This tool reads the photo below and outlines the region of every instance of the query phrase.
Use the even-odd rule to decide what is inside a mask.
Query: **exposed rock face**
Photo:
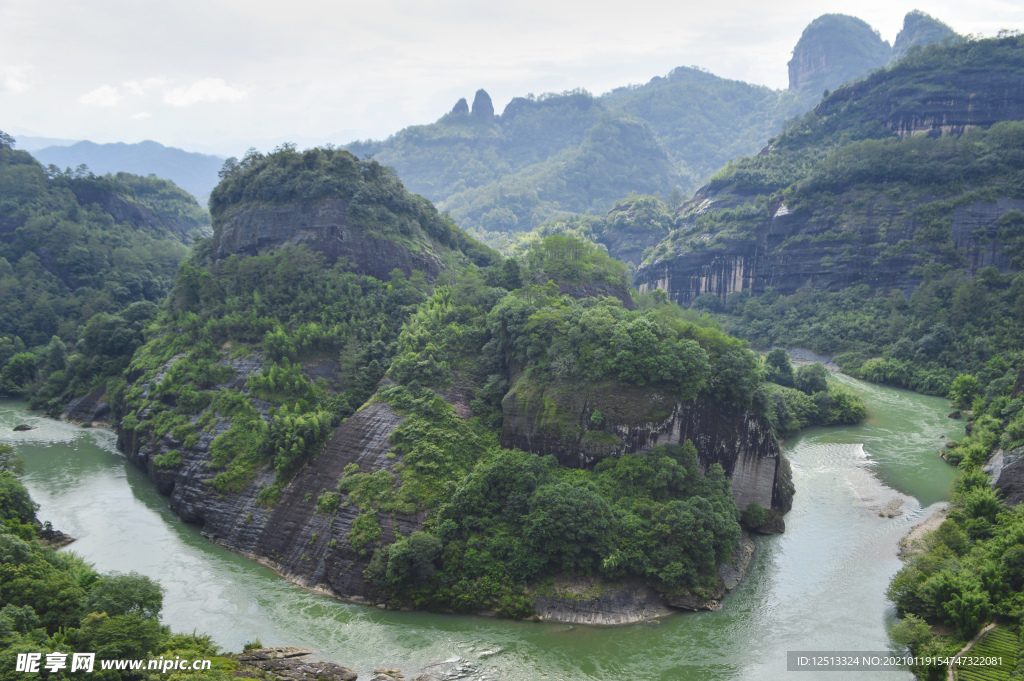
[[[460,98],[451,111],[452,114],[466,114],[470,113],[469,106],[465,98]]]
[[[891,55],[891,47],[868,24],[857,18],[839,14],[826,14],[816,19],[808,25],[794,49],[792,58],[788,64],[789,72],[789,90],[805,90],[817,97],[825,89],[832,89],[845,82],[862,76],[871,70],[886,65]]]
[[[137,230],[150,231],[163,228],[169,231],[185,243],[192,243],[193,231],[207,237],[211,232],[209,228],[197,230],[174,221],[161,218],[143,206],[114,192],[94,190],[77,187],[75,193],[76,198],[81,205],[98,204],[101,209],[110,214],[116,223],[127,223]]]
[[[978,63],[941,69],[931,68],[912,68],[898,63],[894,68],[893,75],[913,77],[899,84],[898,95],[890,87],[881,87],[870,78],[841,89],[825,100],[815,110],[820,116],[828,116],[848,107],[856,107],[871,119],[880,121],[896,134],[904,137],[919,134],[941,135],[960,134],[971,127],[988,127],[1000,121],[1024,119],[1024,83],[1019,68],[985,68]]]
[[[68,405],[62,416],[64,420],[75,423],[90,423],[98,421],[106,421],[110,416],[110,406],[103,399],[106,392],[105,387],[101,387],[84,396],[73,399]]]
[[[639,622],[669,615],[679,610],[700,611],[711,611],[720,609],[722,599],[743,580],[755,551],[755,542],[745,532],[732,560],[719,568],[717,584],[705,593],[683,590],[669,594],[661,594],[638,579],[609,585],[599,578],[556,578],[551,586],[534,592],[531,596],[538,618],[547,621],[594,625],[617,625]]]
[[[233,656],[240,664],[234,675],[238,677],[262,679],[266,681],[357,681],[358,674],[352,669],[336,664],[308,659],[312,651],[294,648],[261,648]]]
[[[958,35],[949,26],[925,13],[917,10],[909,12],[905,17],[903,27],[893,43],[891,62],[897,61],[908,53],[911,47],[918,45],[924,45]]]
[[[726,404],[690,401],[682,402],[653,390],[631,386],[538,386],[521,377],[503,400],[503,421],[502,445],[556,457],[563,466],[590,467],[603,458],[650,450],[657,445],[677,445],[691,439],[697,450],[700,464],[705,469],[713,463],[720,464],[730,479],[735,500],[741,511],[751,503],[785,512],[791,507],[792,485],[786,481],[789,469],[767,421],[753,412]],[[594,423],[594,412],[601,412],[601,424]]]
[[[782,295],[791,294],[805,285],[835,291],[859,284],[884,289],[900,289],[909,295],[922,279],[912,273],[922,246],[913,241],[919,222],[907,207],[873,202],[859,211],[864,220],[859,224],[833,211],[820,211],[813,214],[791,213],[783,203],[773,208],[773,216],[765,220],[752,239],[723,241],[719,247],[684,252],[640,267],[634,278],[640,292],[661,288],[682,305],[689,305],[699,294],[710,293],[722,298],[736,291],[758,295],[771,286]],[[1024,209],[1024,200],[1000,199],[993,203],[976,203],[956,208],[951,215],[951,236],[959,255],[954,265],[966,263],[970,277],[984,267],[994,266],[1002,272],[1009,271],[1010,263],[1002,251],[1004,245],[998,238],[997,220],[1008,211]],[[858,243],[872,247],[848,249],[850,241],[839,237],[834,228],[840,219],[860,232]],[[695,198],[713,205],[715,194],[706,189]],[[878,224],[889,224],[883,237],[877,230]],[[885,251],[903,241],[906,248]],[[729,204],[738,200],[735,196],[728,196]]]
[[[598,578],[580,579],[556,579],[553,587],[532,596],[535,612],[540,619],[546,621],[593,625],[616,625],[632,623],[666,616],[673,613],[673,609],[668,607],[658,593],[637,579],[614,585],[606,585]]]
[[[487,92],[480,88],[475,95],[471,111],[472,115],[491,123],[494,119],[494,109],[492,101]]]
[[[423,271],[432,279],[441,271],[441,262],[430,248],[424,248],[414,252],[395,241],[382,238],[350,224],[346,217],[346,203],[336,199],[326,199],[310,204],[256,204],[230,209],[220,222],[214,236],[213,250],[215,258],[224,258],[233,254],[250,255],[287,244],[305,244],[323,255],[329,266],[343,259],[356,272],[388,281],[392,269],[401,269],[408,275],[415,269]]]
[[[1000,465],[997,470],[991,471],[994,475],[993,486],[1002,493],[1003,501],[1010,506],[1015,506],[1024,501],[1024,448],[1018,448],[1002,454]]]
[[[356,549],[347,538],[359,510],[352,506],[342,507],[329,516],[316,513],[316,500],[324,491],[334,491],[348,464],[357,464],[360,472],[390,470],[401,458],[389,458],[388,437],[402,419],[385,403],[371,403],[339,426],[322,452],[300,471],[284,489],[278,502],[270,511],[257,505],[259,490],[274,483],[274,472],[263,472],[239,493],[222,494],[212,483],[209,449],[214,438],[229,428],[229,419],[223,419],[209,432],[202,432],[198,445],[186,449],[169,434],[157,442],[143,442],[134,431],[120,431],[118,443],[129,459],[147,471],[161,493],[169,495],[170,506],[183,521],[202,524],[202,534],[220,545],[269,566],[296,583],[353,601],[365,601],[367,590],[363,575],[373,550]],[[380,518],[384,542],[392,542],[399,531],[403,536],[421,528],[424,518],[395,515]],[[229,362],[239,376],[221,387],[244,385],[246,377],[261,370],[262,363],[258,356]],[[170,469],[159,468],[154,461],[157,455],[179,448],[182,463]]]
[[[630,293],[623,288],[606,284],[587,284],[583,285],[563,284],[559,284],[559,294],[568,295],[578,299],[600,297],[612,297],[618,299],[627,310],[636,310],[636,305]]]

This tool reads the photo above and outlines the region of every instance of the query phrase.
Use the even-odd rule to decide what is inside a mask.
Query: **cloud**
[[[116,106],[122,96],[115,87],[108,85],[102,85],[94,90],[82,95],[78,101],[89,106],[108,107]]]
[[[129,120],[135,121],[140,120],[144,120],[152,117],[152,113],[148,112],[140,112],[129,116]]]
[[[13,94],[20,94],[25,92],[30,88],[25,81],[25,74],[23,69],[16,67],[4,67],[2,80],[4,89]]]
[[[247,93],[241,89],[227,84],[222,78],[207,78],[196,82],[187,87],[177,87],[164,93],[164,102],[177,107],[183,107],[202,102],[238,101],[247,97]]]
[[[149,91],[160,88],[166,84],[166,79],[159,77],[151,77],[140,81],[132,80],[124,81],[123,86],[132,94],[138,96],[145,96]]]

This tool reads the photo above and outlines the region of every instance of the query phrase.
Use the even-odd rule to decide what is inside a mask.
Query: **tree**
[[[153,619],[158,618],[163,605],[163,588],[146,576],[134,572],[127,574],[111,573],[100,578],[91,591],[86,603],[86,609],[90,612],[101,612],[113,617],[123,615],[131,615]]]
[[[818,392],[827,391],[828,387],[827,381],[828,371],[821,363],[814,363],[814,364],[803,366],[797,371],[795,382],[797,388],[806,394],[811,395]]]
[[[788,355],[782,348],[774,348],[766,357],[766,361],[765,380],[771,382],[788,387],[793,387],[795,382],[794,371]]]

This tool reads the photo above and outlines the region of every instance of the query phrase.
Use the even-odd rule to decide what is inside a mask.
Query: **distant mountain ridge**
[[[185,151],[149,140],[133,144],[119,143],[99,144],[85,140],[68,146],[51,146],[29,152],[44,165],[55,165],[59,168],[75,168],[81,164],[87,165],[91,171],[99,175],[122,172],[145,176],[152,174],[170,180],[196,197],[200,204],[205,206],[212,190],[219,181],[218,173],[223,165],[224,159],[217,156]]]
[[[815,109],[771,141],[759,154],[731,162],[677,212],[673,231],[648,253],[635,278],[640,290],[660,288],[684,305],[709,294],[723,301],[731,294],[760,295],[770,290],[787,296],[806,286],[835,292],[863,283],[876,290],[899,289],[908,295],[935,268],[961,268],[969,278],[990,265],[1002,273],[1020,268],[1021,232],[1014,221],[1024,207],[1024,176],[1020,172],[1024,130],[1024,36],[945,44],[914,50],[896,64],[831,93]]]
[[[513,99],[498,116],[486,92],[478,90],[471,107],[461,98],[450,112],[434,123],[407,127],[384,140],[357,141],[346,146],[351,151],[394,168],[407,188],[432,200],[462,226],[492,240],[504,235],[528,231],[553,218],[581,213],[602,214],[626,194],[689,194],[730,159],[756,152],[789,119],[810,109],[826,90],[868,74],[897,58],[893,48],[861,19],[830,13],[810,23],[796,46],[790,64],[790,89],[783,91],[722,78],[697,68],[678,68],[643,85],[626,86],[597,97],[583,90]],[[955,35],[948,27],[920,11],[908,14],[896,42],[900,57],[912,47]]]

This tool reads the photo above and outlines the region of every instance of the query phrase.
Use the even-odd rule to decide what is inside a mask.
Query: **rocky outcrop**
[[[86,185],[73,185],[72,188],[79,203],[84,206],[95,204],[110,215],[116,223],[128,223],[133,229],[147,231],[166,230],[188,245],[192,242],[195,235],[208,236],[211,232],[209,227],[201,228],[190,227],[169,219],[162,218],[137,202],[109,190],[92,188]]]
[[[951,28],[942,22],[921,11],[915,10],[905,15],[903,27],[894,41],[890,62],[897,61],[907,54],[911,47],[920,46],[958,36]]]
[[[844,82],[855,79],[887,63],[891,55],[891,47],[868,24],[857,18],[840,14],[826,14],[816,19],[808,25],[794,49],[792,59],[788,62],[789,76],[789,90],[808,91],[818,98],[824,89],[833,89]]]
[[[424,271],[432,280],[442,269],[440,260],[427,243],[412,247],[374,234],[365,229],[351,224],[346,216],[346,202],[338,199],[324,199],[310,204],[250,204],[232,208],[219,218],[213,241],[213,253],[216,258],[225,258],[233,254],[251,255],[288,244],[304,244],[323,255],[328,266],[343,260],[354,272],[388,280],[393,269],[400,269],[408,275],[414,270]]]
[[[674,612],[656,591],[639,580],[631,580],[621,583],[609,584],[596,577],[582,578],[556,578],[552,584],[536,589],[531,595],[536,615],[541,620],[545,621],[593,625],[618,625],[639,622],[669,615]]]
[[[559,284],[559,294],[568,295],[578,299],[604,297],[610,297],[618,299],[627,310],[636,310],[636,305],[631,295],[624,287],[607,284],[592,283],[588,284]]]
[[[82,423],[105,422],[110,418],[111,413],[110,406],[104,399],[106,392],[106,387],[100,387],[88,394],[70,401],[62,416],[64,420],[74,423]]]
[[[486,122],[493,122],[494,118],[494,108],[491,98],[485,90],[479,89],[475,94],[471,111],[472,115]]]
[[[289,648],[261,648],[251,650],[232,656],[239,664],[233,675],[235,677],[260,679],[264,681],[357,681],[358,675],[354,670],[337,664],[309,659],[313,652],[310,649]]]
[[[992,459],[999,458],[998,466],[989,470],[993,477],[992,484],[1001,494],[1004,502],[1009,506],[1015,506],[1024,501],[1024,446],[1007,452],[1000,452]]]
[[[258,503],[259,492],[275,482],[274,471],[261,471],[238,493],[223,493],[212,484],[216,471],[210,468],[210,448],[214,438],[228,430],[232,421],[225,417],[201,431],[197,445],[186,448],[169,433],[159,440],[149,440],[138,430],[120,429],[117,445],[131,461],[145,470],[161,492],[169,497],[170,508],[184,521],[202,525],[202,534],[217,544],[266,565],[300,585],[350,600],[365,602],[367,590],[363,575],[373,551],[352,546],[347,537],[360,510],[347,504],[328,515],[317,513],[317,498],[326,491],[334,491],[349,465],[354,464],[360,472],[390,471],[402,458],[392,455],[388,437],[402,420],[387,403],[369,403],[338,426],[323,450],[284,487],[276,504],[268,510]],[[255,351],[247,357],[220,361],[234,369],[237,375],[217,388],[244,389],[248,377],[262,371],[262,359]],[[421,528],[424,517],[395,514],[380,518],[384,543]],[[179,449],[181,463],[168,469],[157,465],[156,457]],[[169,366],[179,357],[174,357],[146,384],[141,385],[143,399],[149,399],[149,386],[158,384]],[[263,412],[272,405],[254,399],[254,405]],[[151,417],[147,410],[137,415],[141,422]]]
[[[657,445],[679,445],[690,439],[697,449],[699,462],[705,469],[714,463],[720,464],[730,479],[735,500],[741,511],[751,503],[785,512],[791,507],[792,484],[786,480],[789,469],[767,420],[751,411],[727,404],[692,401],[682,402],[653,389],[619,385],[536,385],[524,377],[519,379],[502,401],[503,419],[502,445],[556,457],[562,465],[573,467],[591,467],[603,458],[650,450]]]
[[[660,288],[685,307],[701,294],[713,294],[723,300],[736,291],[758,296],[769,287],[786,296],[805,286],[835,291],[862,284],[885,290],[898,289],[909,295],[922,279],[913,269],[928,246],[913,238],[921,223],[909,207],[878,201],[859,208],[856,217],[837,209],[793,213],[779,203],[752,236],[744,239],[719,239],[707,248],[687,249],[638,268],[634,278],[640,292]],[[998,234],[997,219],[1011,210],[1024,210],[1024,201],[1004,198],[988,203],[980,201],[951,210],[950,235],[956,252],[939,255],[950,265],[966,267],[969,276],[990,265],[1005,273],[1011,268]],[[712,205],[713,193],[706,189],[704,201]],[[888,224],[883,236],[877,229],[878,224]],[[844,234],[835,228],[842,223]],[[860,247],[851,249],[851,242]]]
[[[544,585],[531,589],[530,595],[538,618],[544,621],[594,625],[620,625],[659,618],[680,610],[697,611],[712,611],[720,609],[722,599],[740,584],[746,574],[755,551],[755,542],[749,535],[744,533],[732,559],[720,567],[714,587],[701,591],[687,589],[663,594],[635,579],[616,583],[609,583],[598,577],[577,578],[559,577]]]
[[[456,103],[450,113],[455,114],[466,114],[470,113],[469,106],[465,98],[460,98]]]

